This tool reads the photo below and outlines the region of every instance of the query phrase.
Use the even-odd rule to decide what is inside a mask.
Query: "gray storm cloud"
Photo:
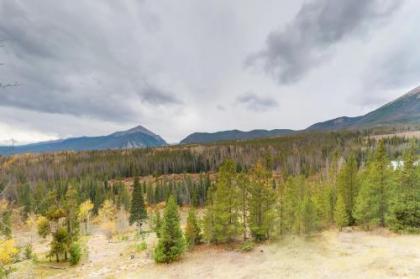
[[[356,33],[366,31],[370,26],[388,18],[400,6],[403,1],[383,0],[315,0],[303,4],[293,20],[283,28],[272,32],[267,36],[265,48],[257,53],[250,55],[246,61],[246,65],[260,65],[270,75],[281,83],[292,83],[298,81],[308,72],[326,60],[333,46]]]
[[[148,71],[142,40],[154,32],[158,32],[159,26],[157,17],[147,11],[142,1],[124,1],[119,5],[115,5],[110,1],[100,1],[78,2],[78,6],[65,3],[54,5],[55,1],[30,2],[4,1],[0,5],[0,36],[4,41],[0,60],[8,64],[0,69],[6,80],[18,80],[20,86],[0,91],[1,106],[6,106],[51,113],[88,116],[93,118],[116,121],[136,120],[141,113],[134,104],[142,102],[148,105],[168,105],[181,103],[175,96],[161,89],[153,80],[152,73]]]
[[[40,1],[2,0],[0,4],[0,59],[0,141],[9,141],[12,137],[24,142],[73,136],[106,134],[141,124],[158,133],[169,142],[176,142],[192,132],[237,129],[303,128],[315,122],[344,115],[359,115],[397,97],[418,84],[420,57],[417,50],[419,31],[419,0],[285,0],[281,1],[237,0],[178,0],[77,0],[67,1],[45,0]]]
[[[154,105],[176,104],[180,104],[182,102],[175,97],[173,92],[167,92],[158,88],[155,87],[149,84],[146,84],[145,88],[141,91],[139,93],[140,98],[145,102]]]
[[[247,92],[236,99],[236,103],[239,104],[244,105],[247,109],[255,111],[260,111],[260,112],[268,110],[278,106],[278,105],[277,101],[272,98],[266,97],[261,97],[251,92]]]

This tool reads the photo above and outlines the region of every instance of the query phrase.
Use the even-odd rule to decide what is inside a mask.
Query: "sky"
[[[69,137],[103,135],[141,125],[160,135],[169,143],[176,143],[192,132],[209,132],[233,129],[243,130],[288,128],[301,130],[314,123],[345,115],[354,116],[366,113],[400,96],[420,84],[420,53],[418,49],[420,37],[420,0],[229,0],[77,0],[67,1],[45,0],[1,0],[0,5],[0,144],[20,144]]]

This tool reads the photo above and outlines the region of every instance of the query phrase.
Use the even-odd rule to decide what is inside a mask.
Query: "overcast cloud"
[[[318,0],[305,2],[293,20],[278,30],[271,32],[267,38],[265,49],[249,57],[246,63],[250,65],[261,63],[266,71],[281,83],[288,83],[295,82],[302,78],[306,73],[327,60],[334,45],[349,37],[368,32],[370,28],[378,28],[387,21],[398,8],[403,1],[387,0]]]
[[[17,86],[0,86],[0,143],[8,143],[13,138],[22,143],[73,136],[106,134],[141,124],[159,134],[169,142],[177,142],[191,132],[232,129],[283,128],[301,129],[315,122],[343,115],[356,115],[364,113],[394,98],[419,85],[420,67],[420,54],[417,49],[420,3],[415,0],[398,1],[388,0],[355,0],[261,1],[253,0],[211,1],[129,0],[115,1],[107,0],[41,1],[3,0],[0,4],[0,84]]]
[[[241,105],[245,105],[245,107],[249,109],[257,112],[261,112],[277,107],[278,105],[276,100],[272,98],[266,97],[261,97],[251,92],[249,92],[242,95],[237,98],[237,103]]]

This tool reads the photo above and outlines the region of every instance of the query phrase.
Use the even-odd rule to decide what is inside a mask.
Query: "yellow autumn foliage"
[[[92,210],[94,207],[93,203],[89,200],[87,200],[81,204],[79,208],[79,219],[84,222],[88,219],[90,215]]]
[[[18,250],[15,246],[15,240],[13,239],[10,239],[6,240],[0,241],[0,263],[2,266],[7,265],[12,263],[16,255],[18,254]]]

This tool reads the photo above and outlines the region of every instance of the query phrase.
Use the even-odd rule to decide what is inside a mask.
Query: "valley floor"
[[[35,265],[30,262],[21,264],[11,278],[165,278],[221,278],[225,279],[234,278],[376,278],[420,278],[420,235],[396,235],[384,230],[369,232],[356,231],[346,232],[339,232],[331,230],[309,239],[305,239],[298,237],[290,237],[274,243],[259,245],[251,252],[246,253],[228,249],[224,247],[202,245],[185,255],[180,262],[167,265],[157,265],[153,262],[150,251],[156,240],[152,235],[147,239],[148,247],[146,251],[135,253],[132,248],[139,240],[130,240],[110,242],[98,231],[94,232],[87,240],[88,256],[78,267],[56,266],[52,263]]]

